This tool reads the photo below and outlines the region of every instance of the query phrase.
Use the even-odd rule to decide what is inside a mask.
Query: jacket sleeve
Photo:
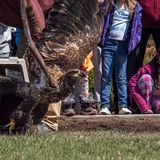
[[[52,8],[53,4],[54,4],[54,0],[38,0],[38,2],[40,5],[43,11],[50,10],[48,9]]]
[[[102,1],[102,2],[98,0],[100,10],[101,9],[106,5],[106,4],[108,0],[106,0]]]
[[[27,0],[28,6],[28,19],[31,31],[32,37],[33,39],[37,39],[39,35],[45,27],[45,19],[44,14],[43,12],[52,7],[53,3],[54,3],[53,0],[46,0],[44,1],[40,0]]]
[[[134,13],[132,27],[131,34],[128,46],[128,51],[130,54],[132,50],[133,51],[139,43],[141,38],[142,32],[142,24],[141,20],[142,16],[142,8],[140,4],[138,3],[135,8],[135,12]]]
[[[104,0],[103,3],[99,3],[99,8],[103,16],[105,16],[108,10],[110,5],[110,1],[108,0]]]
[[[138,74],[136,74],[130,79],[129,84],[129,90],[131,98],[133,98],[133,99],[139,108],[142,113],[143,113],[152,107],[149,106],[149,105],[142,96],[139,89],[138,84],[138,82],[140,78],[143,74],[147,74],[147,70],[146,72],[145,69],[143,67],[136,73]]]
[[[30,9],[27,10],[31,12],[28,14],[28,18],[29,24],[31,27],[32,31],[31,32],[35,30],[33,29],[32,29],[34,26],[35,24],[37,28],[41,31],[44,29],[45,25],[45,21],[43,11],[40,5],[37,0],[28,0],[27,3],[28,1],[28,5],[27,7],[32,9],[28,10]],[[32,11],[29,10],[33,9],[32,10]]]

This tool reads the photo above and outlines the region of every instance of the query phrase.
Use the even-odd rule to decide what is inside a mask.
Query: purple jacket
[[[142,9],[141,5],[137,3],[137,5],[136,5],[134,14],[133,18],[133,22],[130,23],[132,23],[130,35],[128,37],[128,52],[129,54],[132,50],[133,51],[140,41],[141,37],[142,29],[141,16],[142,18]],[[104,18],[104,24],[101,37],[101,42],[99,43],[103,46],[105,43],[106,39],[108,36],[110,28],[111,15],[111,11],[112,12],[114,8],[113,4],[112,3],[109,7],[108,11]],[[107,0],[105,0],[104,4],[103,4],[104,6]],[[102,7],[103,6],[100,6],[100,10]]]
[[[155,59],[153,59],[149,64],[145,65],[139,69],[137,73],[130,79],[129,84],[128,84],[131,97],[133,98],[139,108],[142,113],[146,111],[149,107],[150,108],[147,104],[145,100],[141,95],[140,91],[138,87],[138,82],[141,76],[145,74],[147,74],[151,75],[151,76],[154,80],[155,76]]]

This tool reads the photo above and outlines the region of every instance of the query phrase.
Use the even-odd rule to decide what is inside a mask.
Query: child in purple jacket
[[[128,108],[127,97],[128,99],[127,86],[127,80],[126,71],[127,59],[128,55],[136,46],[139,43],[141,35],[141,13],[142,7],[134,0],[110,0],[105,2],[107,7],[108,3],[107,12],[104,18],[104,25],[102,34],[101,38],[102,54],[102,68],[101,91],[101,107],[100,114],[109,115],[111,114],[110,110],[110,93],[112,74],[114,68],[115,70],[115,76],[117,87],[118,102],[119,114],[131,114],[131,112]]]
[[[160,113],[160,45],[158,49],[156,55],[151,62],[146,65],[145,65],[139,69],[137,73],[130,79],[129,84],[129,89],[131,97],[132,98],[133,98],[139,108],[141,112],[141,113],[148,114],[156,113]]]

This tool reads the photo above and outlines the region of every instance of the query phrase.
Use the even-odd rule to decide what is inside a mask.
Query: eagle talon
[[[33,125],[26,125],[27,129],[27,133],[31,134],[35,134],[37,131],[37,126],[32,124]]]
[[[10,123],[8,123],[5,127],[5,128],[9,127],[9,134],[13,133],[12,132],[13,129],[14,131],[15,126],[15,121],[12,119],[10,119]]]

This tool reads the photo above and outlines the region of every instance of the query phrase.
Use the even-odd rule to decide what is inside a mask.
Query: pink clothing
[[[148,104],[148,103],[144,98],[141,93],[141,91],[138,85],[138,83],[143,74],[149,74],[152,78],[153,80],[155,77],[155,58],[153,61],[146,65],[142,67],[138,70],[137,74],[136,74],[130,79],[129,84],[129,89],[131,97],[132,97],[138,106],[142,113],[146,111],[150,108],[151,108],[150,104]]]
[[[148,110],[150,109],[154,112],[152,113],[160,113],[160,88],[155,87],[155,83],[152,78],[149,74],[144,74],[144,76],[143,74],[138,82],[138,86],[140,90],[140,92],[142,96],[146,102],[146,103],[148,107],[147,111]],[[142,110],[141,106],[138,107]]]
[[[152,95],[156,96],[160,96],[160,89],[158,89],[154,86],[152,91]]]
[[[143,74],[145,75],[142,75],[138,82],[138,86],[141,94],[146,102],[146,103],[148,107],[148,109],[151,109],[151,102],[152,92],[154,84],[152,77],[148,74]],[[141,106],[138,107],[141,109]]]

